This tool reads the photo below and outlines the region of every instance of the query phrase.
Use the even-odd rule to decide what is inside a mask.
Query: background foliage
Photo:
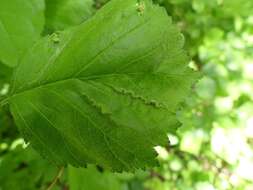
[[[113,174],[97,166],[90,166],[86,169],[78,169],[70,167],[65,171],[63,176],[54,189],[98,190],[102,189],[109,190],[165,190],[170,189],[181,190],[249,190],[253,189],[253,137],[253,27],[252,2],[247,0],[212,0],[208,1],[198,0],[156,0],[155,2],[164,7],[185,36],[186,47],[192,59],[190,66],[195,69],[202,71],[204,75],[202,79],[194,88],[194,93],[181,105],[182,109],[178,111],[178,117],[183,124],[176,135],[168,134],[170,144],[166,147],[155,147],[159,154],[160,167],[155,168],[148,171],[138,171],[134,174],[123,173],[119,174]],[[0,190],[23,190],[44,189],[50,184],[58,169],[40,158],[29,146],[25,145],[16,129],[8,109],[4,106],[0,111]],[[45,3],[45,25],[43,35],[67,28],[81,23],[92,15],[108,1],[102,0],[90,1],[86,3],[76,0],[65,0],[60,3],[56,0],[50,0]],[[9,78],[13,69],[0,64],[0,96],[7,95],[9,87]],[[55,18],[50,20],[46,18]]]

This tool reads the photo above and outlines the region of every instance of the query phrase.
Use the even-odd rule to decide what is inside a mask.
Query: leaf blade
[[[80,24],[84,21],[88,19],[93,13],[94,12],[93,7],[93,0],[46,0],[46,13],[45,11],[46,22],[45,31],[46,29],[47,33],[51,33],[59,30],[63,30],[76,25]]]
[[[39,38],[44,26],[44,0],[33,0],[29,1],[21,0],[15,0],[11,1],[3,0],[0,7],[0,40],[1,44],[0,59],[2,62],[8,66],[13,67],[17,65],[19,60],[25,51]]]
[[[187,69],[187,60],[182,48],[182,37],[172,24],[165,11],[155,6],[149,0],[144,0],[145,6],[144,12],[140,14],[135,0],[111,1],[96,15],[88,21],[76,27],[59,34],[59,41],[54,41],[52,36],[44,38],[28,52],[15,72],[10,103],[12,112],[20,129],[24,134],[25,139],[30,142],[41,154],[60,165],[71,164],[75,166],[84,166],[89,163],[97,164],[114,171],[133,171],[137,168],[143,168],[157,165],[156,154],[153,147],[159,145],[164,145],[168,142],[166,134],[169,130],[172,134],[180,124],[177,120],[175,114],[177,106],[188,93],[196,75]],[[101,39],[105,33],[108,38]],[[174,83],[180,84],[176,89]],[[100,24],[97,28],[91,27]]]

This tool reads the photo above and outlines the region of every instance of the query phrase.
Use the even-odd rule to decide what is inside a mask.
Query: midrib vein
[[[149,20],[145,20],[145,22],[140,23],[128,31],[124,33],[117,38],[113,41],[106,47],[97,53],[82,69],[76,73],[74,73],[72,77],[67,78],[58,80],[51,81],[46,83],[44,83],[35,87],[28,88],[21,91],[17,93],[11,94],[9,98],[8,99],[15,96],[26,92],[27,91],[38,89],[48,85],[54,84],[60,82],[62,82],[70,80],[75,80],[75,79],[79,80],[83,80],[85,78],[79,77],[77,76],[86,69],[93,64],[96,59],[100,57],[99,56],[103,54],[109,49],[118,41],[122,39],[132,32],[140,28],[149,22],[152,19],[147,19]],[[62,52],[58,54],[61,55]],[[137,59],[139,59],[138,57]],[[57,61],[57,58],[56,59]]]

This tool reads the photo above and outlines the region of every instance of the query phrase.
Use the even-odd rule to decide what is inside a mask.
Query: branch
[[[58,172],[54,179],[51,183],[46,190],[51,190],[54,186],[60,179],[64,171],[64,167],[61,167]]]
[[[151,178],[156,177],[161,181],[163,182],[167,180],[160,174],[161,173],[156,172],[153,170],[150,171],[150,176]]]

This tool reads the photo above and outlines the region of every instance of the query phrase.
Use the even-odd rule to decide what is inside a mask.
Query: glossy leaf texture
[[[46,18],[46,24],[45,28],[47,33],[51,33],[58,30],[62,30],[67,28],[73,26],[80,24],[84,21],[88,19],[93,13],[94,11],[93,4],[93,0],[46,0],[46,10],[45,14]]]
[[[1,43],[0,52],[0,61],[6,65],[12,67],[16,66],[20,58],[24,53],[27,49],[31,47],[35,41],[39,38],[44,26],[44,0],[10,0],[12,1],[6,0],[1,0],[0,5],[0,45]]]
[[[167,144],[167,132],[174,133],[180,124],[176,118],[175,113],[179,104],[189,92],[198,75],[187,67],[188,59],[182,48],[184,41],[183,37],[172,23],[165,10],[153,4],[148,0],[139,1],[133,0],[114,0],[105,5],[96,15],[81,25],[43,39],[30,49],[15,72],[9,101],[12,113],[19,128],[26,140],[45,157],[59,165],[70,164],[77,167],[84,167],[88,163],[96,164],[114,171],[133,171],[137,168],[143,168],[157,165],[155,146]]]

